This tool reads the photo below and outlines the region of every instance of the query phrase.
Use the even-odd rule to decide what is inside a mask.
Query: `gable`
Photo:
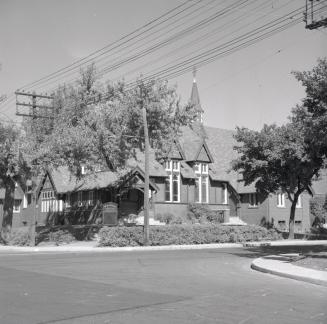
[[[178,142],[174,141],[170,148],[169,153],[167,155],[168,158],[171,159],[183,160],[185,159],[185,155],[181,147]]]
[[[52,184],[48,174],[47,174],[45,179],[41,190],[53,190],[54,188],[54,186]]]
[[[43,180],[41,180],[38,187],[36,191],[36,195],[38,198],[42,190],[53,190],[57,195],[57,192],[56,187],[55,187],[51,178],[49,172],[46,172],[43,177]]]
[[[122,186],[123,187],[144,189],[145,182],[144,177],[144,172],[138,167],[135,168],[135,169],[131,171],[123,181]],[[151,190],[158,191],[159,189],[155,183],[150,179],[149,183],[149,187]]]
[[[198,156],[196,160],[201,162],[205,162],[210,163],[211,161],[211,160],[207,151],[204,145],[203,144],[199,152]]]
[[[181,160],[183,159],[183,157],[180,151],[178,150],[176,145],[174,145],[174,146],[171,150],[168,155],[168,158],[172,159],[176,159]]]

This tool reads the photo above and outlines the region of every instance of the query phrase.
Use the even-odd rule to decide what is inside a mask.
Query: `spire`
[[[204,112],[201,106],[199,94],[196,81],[196,73],[197,71],[195,66],[193,69],[193,83],[192,88],[190,101],[193,106],[194,104],[195,109],[197,110],[198,116],[198,121],[202,123],[203,121],[203,112]]]
[[[203,114],[204,112],[201,106],[199,94],[196,79],[196,73],[197,71],[195,67],[193,69],[193,82],[191,94],[190,102],[194,107],[195,108],[197,113],[197,117],[195,121],[192,123],[191,127],[200,137],[205,138],[207,137],[203,124]]]
[[[195,66],[193,68],[193,83],[196,83],[196,76],[197,70]]]

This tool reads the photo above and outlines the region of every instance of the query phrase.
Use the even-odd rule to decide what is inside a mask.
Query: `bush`
[[[25,228],[21,228],[13,229],[12,230],[10,234],[9,239],[7,243],[8,245],[21,246],[29,246],[30,244],[30,239],[29,230],[26,226]]]
[[[320,223],[321,224],[327,223],[327,195],[323,197],[315,197],[311,199],[310,204],[310,211],[314,219],[313,225],[315,228],[315,226],[319,227]]]
[[[103,227],[99,232],[99,246],[109,246],[116,247],[133,246],[137,246],[142,244],[143,238],[143,227],[137,226],[131,227]]]
[[[75,237],[67,230],[57,230],[59,231],[50,232],[48,236],[48,241],[51,242],[55,243],[56,245],[67,244],[72,242],[75,241]]]
[[[171,213],[166,213],[162,214],[157,214],[155,217],[155,219],[163,223],[168,224],[171,222],[174,217],[175,216]]]
[[[151,226],[150,231],[150,240],[149,244],[153,246],[160,245],[202,244],[233,242],[259,241],[262,240],[275,240],[281,238],[279,234],[273,229],[268,230],[262,227],[254,225],[238,226],[226,226],[215,224],[188,224],[184,225],[176,224],[165,226]],[[115,247],[130,246],[141,246],[143,242],[143,227],[105,227],[100,230],[99,235],[99,246],[111,246]]]
[[[209,223],[214,223],[218,224],[223,222],[224,220],[223,213],[216,211],[211,210],[207,205],[203,204],[189,204],[188,208],[190,213],[194,215],[193,217],[198,220],[198,222],[202,224]]]

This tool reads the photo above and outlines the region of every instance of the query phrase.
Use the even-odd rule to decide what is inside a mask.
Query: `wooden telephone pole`
[[[305,28],[311,30],[317,29],[321,27],[327,27],[327,18],[326,13],[324,13],[327,2],[326,0],[306,0],[305,7],[304,17],[304,21],[306,24]]]
[[[54,118],[53,113],[53,96],[43,95],[37,94],[34,92],[32,93],[16,91],[15,93],[16,97],[16,115],[18,116],[29,117],[35,120],[39,118],[52,119]],[[37,219],[36,215],[37,209],[37,200],[36,193],[33,189],[32,196],[33,216],[30,228],[31,246],[35,246],[36,240],[36,231]],[[31,101],[26,103],[17,100],[23,96],[27,97]],[[38,105],[38,99],[45,101],[51,100],[51,104],[47,105],[43,103]],[[33,122],[31,130],[33,132],[38,132],[35,128]]]
[[[149,148],[150,144],[149,143],[149,139],[147,119],[147,114],[146,110],[148,99],[148,95],[146,87],[144,83],[140,82],[138,86],[139,94],[138,92],[139,98],[139,106],[142,111],[143,122],[144,130],[144,160],[145,166],[144,173],[145,171],[144,188],[144,218],[143,237],[143,241],[144,245],[149,245]]]
[[[146,109],[144,105],[143,104],[142,110],[144,126],[145,146],[145,171],[144,192],[144,245],[148,245],[149,243],[149,140],[148,129],[146,113]]]

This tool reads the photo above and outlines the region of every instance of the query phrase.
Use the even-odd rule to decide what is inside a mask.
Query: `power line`
[[[208,4],[203,4],[200,8],[196,8],[192,11],[177,19],[174,21],[169,21],[169,27],[173,26],[176,22],[180,22],[179,26],[175,26],[169,30],[164,30],[168,27],[163,25],[163,27],[148,34],[141,38],[136,37],[123,43],[118,45],[106,52],[107,54],[109,51],[111,56],[115,54],[120,54],[118,59],[121,59],[122,55],[121,52],[128,49],[129,53],[133,50],[138,49],[145,45],[154,40],[158,40],[159,37],[166,35],[171,31],[173,31],[177,28],[181,26],[186,22],[182,20],[186,17],[188,17],[194,13],[197,13],[197,16],[203,14],[200,9],[205,7],[212,3],[218,0],[211,0]],[[67,71],[51,78],[49,78],[43,82],[35,89],[37,90],[47,85],[51,84],[67,77],[68,76],[74,75],[79,71],[73,71],[71,72]],[[147,39],[151,36],[156,34],[163,31],[163,33],[150,40],[147,40],[147,42],[138,46],[137,48],[131,49],[132,46],[137,44]],[[91,59],[89,62],[97,63],[108,58],[105,56],[92,61]],[[68,83],[72,83],[74,81],[79,79],[75,77],[69,80]],[[115,59],[112,59],[108,62],[115,62]],[[122,48],[121,47],[122,45],[126,45]],[[103,64],[109,64],[107,62]],[[215,6],[220,5],[216,4]],[[169,19],[174,18],[170,17]]]
[[[199,8],[194,9],[196,10],[187,13],[181,17],[172,22],[170,20],[181,13],[180,11],[172,17],[167,18],[164,22],[168,22],[169,20],[169,25],[161,28],[160,29],[149,34],[140,39],[136,39],[128,40],[122,44],[120,44],[102,54],[110,53],[111,54],[119,54],[123,50],[128,49],[132,46],[138,43],[159,32],[164,31],[163,33],[150,41],[155,40],[162,36],[166,36],[170,31],[175,31],[175,27],[168,30],[164,30],[177,22],[181,22],[179,26],[183,26],[183,19],[189,17],[190,15],[199,11]],[[152,50],[153,51],[160,48],[157,47],[161,44],[161,47],[166,45],[172,42],[174,40],[169,40],[169,43],[165,38],[165,43],[162,41],[157,44]],[[121,62],[121,54],[119,57],[120,61],[116,67],[117,69],[122,64],[126,64]],[[145,52],[143,54],[138,52],[138,58],[140,58],[148,53]],[[206,4],[203,4],[202,7],[204,7],[217,0],[213,0]],[[95,63],[102,60],[107,57],[100,57],[102,58],[93,61]],[[52,78],[50,78],[46,84],[53,83]],[[136,48],[139,48],[145,45],[149,45],[147,41],[146,43]],[[123,60],[131,61],[131,58],[123,58]],[[77,73],[75,71],[68,74],[69,75],[73,75]],[[79,78],[75,78],[68,81],[71,82],[76,80]],[[126,46],[121,50],[121,46],[126,44]],[[111,53],[111,51],[116,49],[116,52]],[[44,84],[42,84],[38,87],[44,87]],[[55,78],[61,77],[59,75],[54,77]],[[149,47],[145,51],[149,52]],[[244,1],[249,1],[247,0],[241,0]],[[131,51],[129,49],[129,54]],[[92,60],[87,61],[92,62]],[[65,74],[63,77],[67,76]],[[196,4],[200,2],[198,1]],[[186,11],[184,10],[182,13]],[[132,43],[129,42],[132,41]]]
[[[48,78],[64,71],[68,69],[69,71],[74,67],[72,66],[78,65],[74,69],[78,68],[82,65],[91,62],[98,57],[103,55],[107,53],[114,48],[121,46],[120,42],[124,41],[123,44],[127,43],[130,39],[134,38],[163,23],[163,22],[159,22],[156,26],[151,26],[151,25],[181,8],[191,1],[187,0],[181,4],[162,15],[154,19],[142,26],[113,42],[100,49],[95,51],[83,58],[76,61],[71,64],[60,69],[52,73],[33,82],[24,85],[20,88],[26,88],[36,84]],[[177,12],[173,17],[203,1],[204,0],[198,0],[197,2],[193,3],[185,9]],[[165,22],[172,18],[167,18],[164,22]],[[146,29],[145,32],[141,30]],[[140,33],[141,34],[136,35],[134,34]],[[94,57],[92,56],[97,55]]]
[[[243,29],[247,26],[251,24],[253,22],[249,23],[244,25],[242,25],[237,29],[231,32],[226,34],[225,32],[223,35],[224,36],[218,39],[219,40],[212,41],[212,43],[216,43],[221,40],[227,37],[232,35],[236,32]],[[159,70],[166,66],[170,66],[168,65],[172,63],[175,61],[168,63],[153,70],[152,69],[152,73]],[[222,27],[218,26],[218,28],[220,32],[225,30],[227,26],[228,28],[230,24],[226,24]],[[210,35],[211,34],[207,34],[204,38],[202,35],[198,38],[199,41],[200,37],[202,40],[209,37]],[[188,54],[181,57],[178,59],[180,60],[184,58],[188,58],[190,55],[190,54]],[[264,15],[260,17],[261,19],[265,17],[267,15]],[[194,57],[194,50],[191,55],[193,57]],[[261,7],[261,3],[259,6],[254,9]],[[232,23],[235,21],[233,20],[228,23]],[[243,16],[240,16],[239,19],[242,19]],[[228,43],[224,43],[222,45],[226,44]],[[200,50],[203,49],[202,46]],[[237,16],[236,19],[238,18]]]
[[[104,74],[115,69],[116,69],[141,57],[143,57],[143,55],[147,55],[148,53],[143,51],[142,53],[138,53],[137,56],[130,57],[126,59],[126,58],[122,61],[119,63],[117,63],[113,66],[106,67],[105,69],[99,72],[99,74]],[[164,44],[160,43],[155,45],[150,48],[150,51],[152,51],[156,49],[156,46],[159,46],[161,48]],[[300,8],[288,14],[288,15],[293,14],[302,9]],[[208,19],[213,18],[213,16],[209,17],[207,19],[208,22]],[[176,37],[181,36],[177,34],[177,36],[175,34],[175,38]],[[187,29],[183,31],[183,32],[187,32]],[[234,4],[231,6],[235,6],[237,4]],[[167,40],[169,41],[171,38]],[[146,50],[149,51],[149,49]]]
[[[281,27],[282,29],[284,25],[278,26],[278,24],[289,21],[289,14],[288,14],[284,16],[264,25],[259,28],[247,33],[240,36],[234,39],[202,53],[196,56],[193,56],[189,59],[185,60],[182,62],[171,65],[167,68],[162,70],[145,78],[150,79],[154,77],[172,77],[176,73],[176,69],[179,69],[178,73],[182,71],[189,71],[194,65],[199,66],[199,64],[208,63],[215,59],[223,54],[227,54],[232,51],[233,53],[236,49],[240,48],[240,44],[237,42],[244,41],[241,44],[242,48],[247,44],[246,39],[259,33],[263,32],[268,29],[272,27],[277,26],[275,30],[269,31],[264,34],[265,38],[269,36],[270,32],[277,33]],[[301,17],[294,21],[290,24],[286,24],[288,29],[292,25],[301,21]],[[249,45],[262,39],[260,38],[248,39]],[[290,14],[300,14],[300,9],[293,11]],[[232,45],[235,47],[227,48]],[[185,69],[185,65],[187,65],[186,70]],[[258,37],[263,37],[259,35]]]
[[[165,77],[163,76],[172,77],[173,75],[171,69],[174,68],[176,68],[176,65],[172,66],[174,67],[170,67],[169,71],[168,69],[163,70],[161,66],[159,73],[153,74],[150,76],[157,77]],[[181,67],[184,67],[181,64],[189,63],[189,60],[186,60],[184,61],[178,65],[177,64],[178,71],[175,71],[175,74],[177,75],[176,73],[181,73]],[[230,50],[221,54],[219,55],[228,55],[226,54],[233,52]],[[206,61],[201,61],[197,64],[204,64],[205,62]],[[123,65],[127,63],[123,62],[119,67],[123,66]],[[100,73],[104,73],[104,71],[100,71]],[[206,55],[210,54],[211,53],[206,53]],[[111,67],[106,67],[106,69],[110,68]],[[188,70],[191,67],[187,67]],[[197,56],[196,59],[199,59]],[[240,48],[242,47],[238,47],[236,48]],[[245,44],[241,45],[244,46],[244,45]],[[237,4],[232,4],[235,5]],[[207,18],[208,19],[211,17]],[[194,57],[193,60],[194,62]],[[208,57],[207,60],[209,59]],[[297,10],[299,10],[298,8]],[[209,62],[208,60],[207,62]],[[194,64],[193,62],[192,64]],[[164,71],[164,75],[163,73]],[[239,6],[239,3],[238,4]]]

